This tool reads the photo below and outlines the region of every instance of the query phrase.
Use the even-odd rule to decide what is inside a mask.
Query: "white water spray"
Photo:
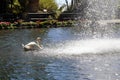
[[[59,47],[44,48],[44,49],[36,53],[38,54],[43,53],[43,54],[52,55],[73,55],[88,54],[102,54],[106,53],[104,54],[109,53],[107,54],[111,53],[109,54],[114,53],[120,53],[120,39],[89,39],[85,40],[79,40],[69,41],[65,43],[63,44],[65,45],[59,45],[58,43]]]
[[[118,0],[87,0],[87,2],[88,6],[84,9],[84,18],[85,18],[91,21],[92,22],[81,22],[79,26],[78,24],[75,28],[75,31],[80,31],[77,33],[78,32],[73,32],[76,34],[81,35],[81,39],[71,40],[72,41],[67,41],[63,44],[62,45],[58,44],[56,44],[60,47],[52,47],[46,48],[43,50],[39,52],[42,53],[47,53],[51,55],[52,54],[58,55],[59,54],[73,54],[71,55],[78,54],[90,54],[113,53],[120,52],[120,40],[117,36],[116,38],[116,32],[119,32],[119,28],[118,27],[115,31],[116,25],[112,24],[109,25],[105,23],[103,24],[96,24],[96,21],[103,20],[107,20],[114,19],[116,18],[116,14],[118,7]],[[78,19],[80,18],[79,16]]]

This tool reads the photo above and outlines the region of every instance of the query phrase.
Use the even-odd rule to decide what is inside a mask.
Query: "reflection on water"
[[[92,39],[94,38],[86,39],[81,37],[82,33],[81,35],[72,28],[51,28],[49,29],[38,29],[10,30],[1,30],[0,33],[0,80],[119,80],[120,78],[120,69],[119,71],[120,65],[120,40],[118,36],[119,36],[119,28],[117,32],[118,33],[114,33],[115,35],[114,39]],[[30,41],[34,41],[38,36],[42,38],[42,45],[44,46],[44,50],[40,50],[24,52],[21,45],[22,43],[26,43]]]

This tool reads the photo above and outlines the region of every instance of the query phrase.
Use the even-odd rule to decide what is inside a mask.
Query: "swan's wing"
[[[32,48],[30,46],[22,44],[23,49],[26,51],[30,50]]]
[[[43,49],[44,48],[40,46],[42,45],[40,45],[35,42],[31,42],[23,46],[28,49],[37,49],[38,46],[39,49]]]
[[[31,42],[26,45],[32,45],[30,46],[35,45],[36,45],[36,42]]]

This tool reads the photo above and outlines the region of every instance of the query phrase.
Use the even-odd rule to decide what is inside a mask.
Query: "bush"
[[[0,22],[0,28],[3,29],[9,28],[11,24],[10,22]]]

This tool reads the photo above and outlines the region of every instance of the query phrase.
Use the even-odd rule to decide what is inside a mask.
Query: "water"
[[[75,28],[82,33],[79,34],[83,34],[83,37],[87,37],[88,39],[88,37],[99,38],[104,38],[102,37],[106,38],[104,37],[108,38],[109,37],[114,38],[115,34],[114,36],[115,31],[113,30],[115,30],[113,26],[117,26],[116,25],[115,23],[107,24],[108,23],[104,20],[112,20],[116,19],[114,20],[118,19],[118,18],[117,14],[118,16],[119,4],[119,0],[79,0],[81,1],[77,0],[75,1],[78,1],[77,5],[78,7],[74,10],[78,13],[80,13],[80,15],[78,15],[77,20],[78,18],[78,22],[76,23],[78,27],[79,28]],[[87,36],[86,35],[87,33]]]
[[[116,19],[118,16],[117,17],[118,13],[117,14],[119,7],[119,0],[75,0],[77,1],[76,6],[74,10],[74,12],[80,13],[79,14],[78,18],[80,19],[85,18],[83,19],[96,20],[105,20]]]
[[[87,1],[87,6],[85,6],[84,11],[85,15],[83,17],[87,20],[88,18],[88,21],[77,23],[74,25],[77,27],[59,28],[42,29],[38,29],[10,30],[1,30],[0,33],[0,80],[119,80],[120,78],[120,69],[119,71],[120,65],[120,25],[112,24],[101,23],[99,24],[95,22],[98,20],[115,19],[115,16],[117,8],[118,3],[117,0],[87,0],[85,2]],[[42,38],[42,44],[44,47],[42,50],[38,50],[25,52],[20,44],[24,43],[25,44],[31,41],[34,41],[38,36]],[[81,19],[80,15],[77,19]],[[78,10],[79,12],[79,7]]]
[[[106,20],[113,19],[117,18],[116,14],[118,9],[119,4],[119,0],[88,0],[88,2],[87,0],[88,4],[86,12],[86,16],[90,19],[95,20],[93,19],[98,20]]]
[[[74,27],[72,28],[73,27],[69,28],[61,28],[41,29],[36,29],[26,30],[28,29],[22,30],[1,30],[0,33],[0,79],[3,80],[119,80],[120,78],[120,70],[119,72],[120,65],[120,40],[118,36],[119,36],[119,26],[118,28],[115,35],[113,39],[109,38],[100,38],[102,39],[94,38],[83,38],[82,35],[84,34],[79,34],[79,32],[75,31]],[[24,52],[22,48],[21,43],[27,43],[27,42],[35,40],[38,36],[42,38],[42,43],[45,49],[41,50]]]

